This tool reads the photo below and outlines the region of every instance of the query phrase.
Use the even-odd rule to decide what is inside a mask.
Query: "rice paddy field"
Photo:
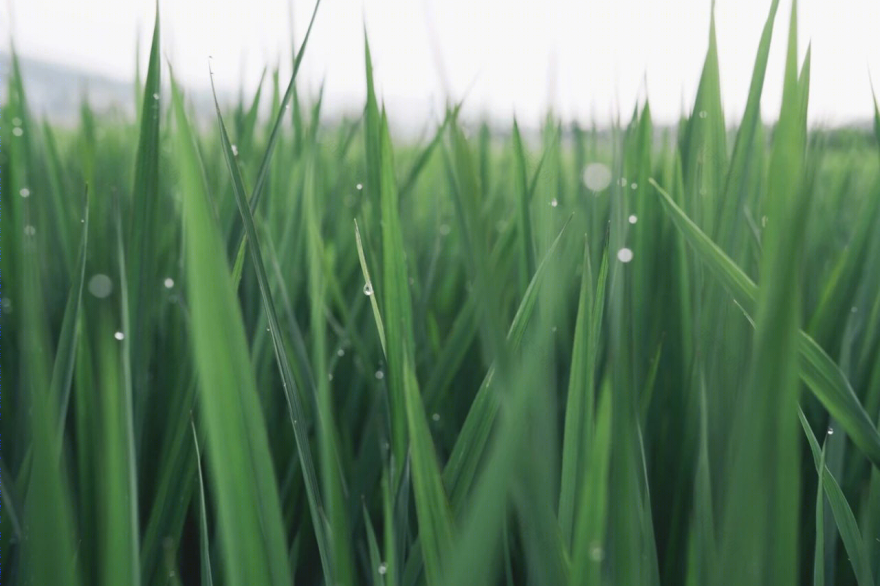
[[[258,92],[217,111],[196,112],[161,52],[158,13],[148,68],[137,76],[135,119],[97,114],[84,102],[79,125],[59,127],[30,109],[16,60],[2,113],[2,256],[0,581],[5,585],[340,585],[411,586],[503,585],[872,586],[880,576],[880,116],[873,128],[807,129],[811,53],[798,61],[796,14],[780,15],[773,0],[758,48],[744,116],[733,128],[724,124],[714,23],[696,100],[674,128],[653,125],[649,99],[609,128],[580,127],[549,115],[539,134],[464,122],[452,103],[443,121],[422,142],[394,138],[374,87],[368,42],[364,71],[367,99],[360,117],[322,124],[320,96],[308,98],[271,70]],[[770,43],[787,47],[783,99],[777,112],[759,111]],[[309,56],[306,35],[292,69]]]

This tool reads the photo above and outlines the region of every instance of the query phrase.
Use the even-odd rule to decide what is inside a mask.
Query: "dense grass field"
[[[653,126],[648,101],[609,129],[583,128],[548,116],[540,134],[464,124],[454,103],[432,135],[415,144],[393,139],[375,86],[366,44],[366,106],[358,119],[321,125],[321,100],[298,95],[295,83],[270,72],[260,90],[232,107],[196,113],[162,57],[158,14],[148,68],[136,81],[137,119],[95,114],[85,102],[77,128],[56,127],[31,110],[15,63],[2,113],[2,317],[1,584],[42,586],[129,585],[590,585],[871,586],[880,574],[880,114],[875,129],[807,130],[810,58],[798,63],[795,9],[789,23],[773,1],[757,52],[747,108],[738,127],[725,127],[713,24],[696,102],[674,130]],[[788,47],[783,99],[768,126],[759,107],[771,41]],[[308,57],[306,36],[292,68]]]

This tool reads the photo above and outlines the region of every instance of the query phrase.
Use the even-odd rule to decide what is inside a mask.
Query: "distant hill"
[[[115,111],[127,115],[134,115],[134,83],[126,83],[85,70],[20,56],[19,61],[23,76],[29,109],[38,116],[48,116],[54,123],[71,124],[78,120],[80,107],[86,95],[95,110],[101,112]],[[0,93],[5,102],[8,89],[6,78],[11,71],[11,58],[9,53],[0,52],[0,70],[3,78]]]
[[[127,117],[134,117],[135,97],[134,80],[124,81],[84,69],[27,57],[19,55],[19,61],[23,76],[28,105],[31,112],[40,117],[45,116],[55,124],[72,125],[79,121],[81,104],[87,98],[92,108],[99,114],[115,113]],[[6,52],[0,52],[0,100],[6,102],[8,89],[6,79],[11,70],[11,55]],[[197,106],[196,111],[213,112],[213,103],[210,93],[204,91],[188,92],[188,98]],[[228,96],[219,89],[221,103],[228,102]],[[166,91],[168,83],[162,83]]]

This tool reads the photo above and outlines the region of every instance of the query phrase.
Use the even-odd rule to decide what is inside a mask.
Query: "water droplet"
[[[20,195],[22,198],[26,198],[30,196],[30,191],[27,187],[20,189]]]
[[[629,263],[633,258],[633,250],[624,247],[619,250],[617,254],[618,260],[624,263]]]
[[[345,352],[345,350],[341,348],[340,347],[337,351],[337,356],[341,357],[344,356]]]
[[[285,110],[289,110],[291,106],[289,103],[285,105]]]
[[[381,575],[385,575],[387,572],[387,564],[383,562],[378,566],[378,573]]]
[[[439,228],[439,233],[443,236],[447,236],[451,231],[451,227],[447,224],[442,224]]]
[[[552,332],[555,333],[556,333],[558,329],[557,326],[553,326],[551,329]]]
[[[379,380],[382,380],[384,377],[384,372],[380,369],[375,372],[375,378]]]
[[[12,301],[8,297],[4,297],[2,300],[2,308],[5,313],[10,313],[12,310]]]
[[[125,336],[124,336],[123,332],[119,331],[117,331],[116,333],[115,331],[114,337],[116,340],[121,341],[123,340]]]
[[[592,543],[590,549],[590,557],[593,561],[598,562],[604,560],[604,551],[601,545],[597,543]]]
[[[236,145],[232,143],[231,148],[233,155],[237,157],[238,155],[238,150]]]
[[[367,282],[364,286],[363,291],[365,295],[370,296],[373,294],[373,288],[371,283]]]
[[[34,236],[36,232],[35,227],[31,225],[28,225],[24,227],[24,234],[28,236]]]
[[[558,206],[558,200],[555,198],[553,198],[550,202],[551,207],[555,207],[554,208]]]
[[[634,214],[633,214],[628,217],[628,222],[631,224],[636,224],[638,220],[637,216]]]
[[[23,135],[23,131],[21,127],[17,127],[13,128],[13,135],[16,137],[20,137]]]
[[[158,93],[153,93],[152,96],[154,100],[159,100],[159,96],[160,97]]]
[[[21,118],[17,117],[12,118],[12,122],[13,126],[18,127],[16,126],[21,126],[22,122]]]
[[[361,183],[357,183],[356,185],[356,189],[358,190],[362,190],[363,189],[363,185]]]
[[[623,187],[626,187],[628,184],[629,183],[625,177],[621,177],[619,181],[619,185]]]
[[[328,373],[328,381],[333,381],[333,375],[332,373]]]
[[[708,116],[708,112],[704,110],[699,112],[699,117],[702,119],[706,119]]]
[[[80,222],[83,223],[84,223],[84,219],[81,218]]]
[[[174,281],[172,278],[168,277],[164,279],[164,287],[167,289],[171,289],[174,285]]]
[[[595,192],[600,192],[607,188],[610,183],[612,178],[610,169],[605,165],[601,163],[590,163],[585,168],[583,172],[583,181],[587,188]]]
[[[828,436],[829,435],[833,435],[834,433],[834,432],[833,428],[829,427],[827,431]]]
[[[762,216],[761,223],[762,223],[762,227],[766,227],[768,219],[769,218],[765,215],[766,216]]]
[[[437,414],[436,412],[432,414],[432,419],[434,422],[438,422],[440,420],[440,416],[438,412]]]
[[[106,274],[95,274],[90,279],[88,283],[88,291],[94,296],[101,299],[109,296],[113,290],[113,282]]]
[[[856,306],[852,306],[851,309],[851,313],[856,313],[858,310]]]

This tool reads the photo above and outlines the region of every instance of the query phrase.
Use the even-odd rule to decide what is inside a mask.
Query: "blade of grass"
[[[304,411],[281,335],[281,331],[264,264],[251,209],[248,204],[243,183],[214,91],[214,101],[224,155],[228,168],[233,180],[233,189],[248,239],[252,244],[249,248],[259,285],[263,306],[268,322],[277,364],[281,375],[290,419],[293,429],[309,502],[309,507],[326,577],[330,579],[332,570],[329,545],[324,526],[324,515],[321,496],[310,448]]]
[[[604,292],[607,275],[607,249],[603,258],[595,294],[593,290],[593,279],[588,240],[585,238],[582,279],[574,337],[564,429],[559,516],[563,539],[567,546],[571,547],[574,521],[577,517],[575,502],[576,495],[580,493],[579,484],[584,475],[593,429],[593,414],[595,398],[595,381],[597,350],[604,306]]]
[[[226,582],[231,586],[257,583],[288,586],[291,582],[280,505],[264,420],[261,413],[239,307],[236,302],[218,228],[209,203],[201,164],[179,90],[172,80],[173,105],[177,126],[177,151],[180,164],[186,228],[186,256],[187,282],[192,314],[192,336],[208,445],[208,454],[218,510],[218,528],[222,547]]]
[[[814,340],[802,331],[798,333],[799,373],[803,380],[830,413],[836,418],[847,433],[874,465],[880,468],[880,435],[868,416],[845,376],[839,368]],[[701,261],[707,265],[746,312],[753,315],[758,291],[758,286],[689,219],[666,191],[651,178],[652,183],[660,197],[666,211],[689,245],[694,249]]]
[[[874,582],[871,571],[870,560],[865,549],[865,544],[854,515],[837,481],[824,463],[824,451],[820,448],[817,440],[803,413],[799,408],[798,413],[803,430],[808,440],[817,472],[821,478],[822,486],[828,498],[836,525],[842,539],[857,579],[858,586],[873,586]]]
[[[197,464],[199,483],[199,508],[198,506],[199,526],[200,562],[201,582],[202,586],[213,586],[213,580],[210,557],[210,543],[207,522],[207,513],[201,464],[201,457],[199,447],[198,438],[194,423],[191,419],[191,426]]]

